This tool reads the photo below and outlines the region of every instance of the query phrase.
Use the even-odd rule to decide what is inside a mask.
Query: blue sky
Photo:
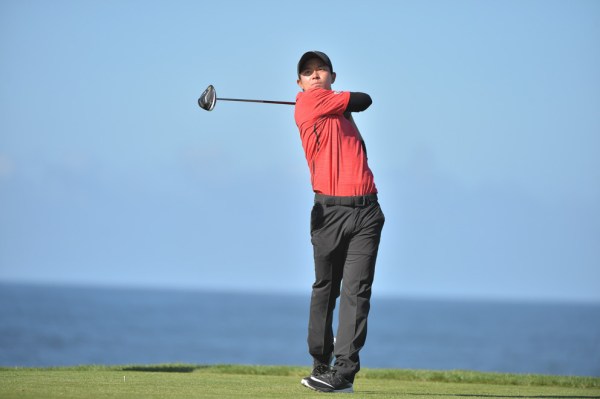
[[[600,1],[431,1],[298,3],[274,1],[0,1],[0,10],[0,281],[16,281],[308,293],[313,275],[308,225],[312,198],[308,171],[290,106],[220,102],[211,113],[198,108],[196,100],[209,83],[224,97],[293,100],[297,92],[295,69],[298,58],[307,50],[322,50],[330,56],[338,76],[334,89],[368,92],[374,104],[355,118],[366,140],[386,219],[376,274],[375,295],[600,301],[600,82]]]

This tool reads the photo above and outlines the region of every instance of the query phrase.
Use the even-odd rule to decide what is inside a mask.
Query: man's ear
[[[301,79],[298,79],[297,82],[298,86],[304,91],[304,89],[301,83]]]
[[[336,77],[336,73],[334,72],[333,71],[331,75],[332,77],[332,85],[335,81]]]

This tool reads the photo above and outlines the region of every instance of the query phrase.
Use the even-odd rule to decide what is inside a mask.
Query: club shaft
[[[243,99],[224,98],[218,97],[217,100],[220,101],[229,101],[246,102],[263,103],[274,104],[295,105],[295,102],[276,101],[264,100]]]

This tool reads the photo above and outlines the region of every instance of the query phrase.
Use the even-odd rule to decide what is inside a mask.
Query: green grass
[[[90,366],[55,368],[0,368],[0,398],[116,398],[139,399],[202,398],[277,398],[320,397],[327,394],[316,393],[300,385],[299,380],[309,372],[309,368],[297,367],[226,365],[205,366],[181,364],[162,365]],[[416,399],[439,398],[560,398],[577,399],[600,398],[600,378],[510,374],[463,371],[446,371],[365,369],[356,377],[354,398],[412,398]]]

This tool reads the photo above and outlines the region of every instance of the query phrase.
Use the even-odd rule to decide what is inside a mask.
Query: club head
[[[198,105],[203,109],[208,111],[212,111],[216,104],[217,99],[215,90],[213,86],[209,85],[199,98],[198,101]]]

